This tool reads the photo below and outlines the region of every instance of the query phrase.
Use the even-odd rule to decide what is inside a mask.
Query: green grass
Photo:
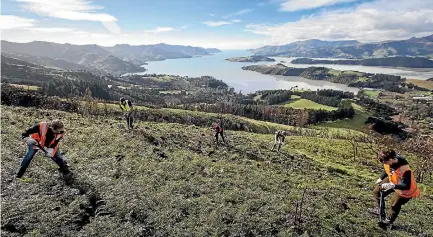
[[[330,111],[338,109],[337,108],[329,106],[319,104],[310,100],[304,99],[298,99],[296,100],[291,102],[287,104],[285,104],[286,107],[290,107],[296,109],[317,109],[315,110],[322,109]]]
[[[381,92],[382,91],[372,90],[364,90],[363,93],[371,98],[375,99],[378,98],[378,97]]]
[[[380,171],[374,154],[361,144],[358,158],[353,161],[350,145],[346,140],[293,136],[287,138],[281,154],[269,151],[273,141],[273,134],[261,134],[244,132],[226,131],[228,146],[215,147],[209,129],[173,123],[137,122],[137,129],[134,135],[118,128],[116,118],[87,116],[55,111],[2,106],[1,160],[2,178],[2,219],[29,235],[37,233],[41,236],[265,236],[338,236],[342,234],[349,236],[383,236],[387,233],[377,227],[377,217],[367,213],[366,208],[374,206],[370,192]],[[63,118],[67,132],[60,148],[76,174],[77,180],[73,185],[66,185],[52,166],[53,162],[40,156],[35,158],[24,177],[34,179],[31,183],[15,182],[13,177],[26,148],[18,145],[20,134],[36,120],[43,121],[50,118]],[[394,236],[428,236],[433,234],[430,217],[426,213],[432,204],[432,183],[428,181],[422,200],[412,200],[405,205],[396,223],[401,228],[390,232]],[[306,195],[302,207],[302,222],[293,229],[297,206],[305,189]],[[6,227],[1,229],[3,235],[17,235],[12,233]],[[116,158],[119,154],[123,157],[119,162]],[[80,192],[85,186],[88,192]],[[410,159],[411,165],[418,160]]]
[[[341,74],[341,71],[333,69],[330,69],[329,72],[329,74],[331,74],[335,76],[337,76]]]
[[[160,94],[179,94],[182,92],[179,90],[169,90],[165,91],[159,91]]]
[[[358,105],[354,104],[352,104],[355,110],[355,116],[351,119],[347,119],[335,121],[333,121],[316,125],[310,126],[312,128],[322,128],[320,127],[327,128],[334,128],[351,129],[363,132],[366,130],[365,122],[369,116],[371,116],[367,111],[366,113],[365,109]]]
[[[12,86],[22,88],[26,90],[39,90],[40,88],[41,87],[28,85],[14,84],[9,84]]]

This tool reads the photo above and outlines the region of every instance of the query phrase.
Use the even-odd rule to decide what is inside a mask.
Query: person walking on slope
[[[63,137],[65,132],[63,123],[59,120],[55,120],[50,123],[42,122],[31,128],[27,130],[22,134],[22,138],[24,142],[28,145],[28,150],[21,164],[21,167],[18,172],[16,176],[17,178],[21,178],[24,174],[36,153],[39,149],[45,152],[45,156],[52,159],[59,167],[59,171],[64,175],[66,175],[70,173],[69,169],[58,148],[59,146],[59,142]]]
[[[129,100],[125,100],[124,98],[120,98],[120,102],[119,105],[123,112],[124,112],[124,116],[125,116],[128,128],[128,130],[132,130],[133,128],[133,124],[135,113],[135,111],[132,102]]]
[[[281,147],[284,143],[285,137],[287,134],[287,132],[285,131],[279,130],[275,132],[274,141],[273,147],[272,147],[271,151],[273,151],[276,146],[278,146],[277,151],[278,152],[279,152]]]
[[[215,134],[214,136],[216,140],[217,146],[218,144],[218,135],[220,134],[221,137],[224,144],[226,144],[225,139],[223,133],[223,129],[220,125],[220,124],[216,122],[212,125],[214,126],[211,128],[215,130]]]
[[[413,172],[410,168],[407,160],[400,156],[397,156],[395,150],[389,150],[381,153],[379,158],[384,168],[382,174],[376,182],[376,186],[373,191],[374,198],[378,207],[370,210],[372,212],[377,215],[382,215],[382,223],[378,224],[391,228],[393,224],[398,216],[402,206],[412,199],[413,197],[417,197],[420,195],[420,191],[415,180]],[[385,203],[383,201],[382,209],[380,211],[380,196],[382,191],[382,202],[385,197],[392,193],[394,193],[391,199],[391,206],[388,218],[386,218],[385,209]]]

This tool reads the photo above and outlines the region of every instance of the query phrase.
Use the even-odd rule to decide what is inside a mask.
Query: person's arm
[[[383,169],[381,174],[380,177],[381,180],[386,179],[384,178],[388,177],[388,174],[386,173],[384,169]]]
[[[394,189],[403,190],[409,190],[411,186],[411,171],[409,170],[410,171],[406,171],[404,174],[402,182],[398,184],[395,184],[395,185]]]
[[[38,133],[39,131],[39,125],[37,125],[27,130],[23,133],[22,134],[22,139],[23,139],[30,136],[31,134]]]
[[[128,104],[130,108],[131,113],[134,109],[133,103],[132,102],[128,100]]]

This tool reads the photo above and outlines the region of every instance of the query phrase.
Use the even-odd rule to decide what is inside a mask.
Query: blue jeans
[[[33,148],[33,145],[28,145],[28,151],[21,164],[21,167],[25,169],[28,167],[35,155],[37,151],[37,150]],[[62,168],[66,167],[66,163],[60,153],[60,151],[58,148],[53,158],[51,159],[61,168]]]

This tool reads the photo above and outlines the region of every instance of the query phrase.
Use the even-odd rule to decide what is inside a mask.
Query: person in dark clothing
[[[273,151],[276,146],[278,146],[277,151],[278,153],[280,150],[280,149],[284,142],[285,138],[285,137],[287,134],[287,132],[285,131],[280,130],[275,132],[274,141],[273,147],[272,147],[271,151]]]
[[[224,144],[226,144],[225,139],[223,133],[223,128],[219,125],[220,124],[216,122],[212,125],[214,126],[211,128],[215,130],[215,134],[214,136],[216,140],[217,145],[218,143],[218,135],[220,135]]]
[[[125,100],[124,98],[120,98],[120,102],[119,105],[123,112],[127,123],[128,129],[131,130],[133,129],[133,124],[135,113],[134,107],[131,101],[129,100]]]
[[[378,207],[370,211],[376,214],[382,215],[384,220],[383,225],[391,226],[397,218],[402,207],[404,205],[414,197],[419,196],[420,192],[418,188],[412,171],[409,166],[408,161],[402,157],[397,155],[394,149],[380,153],[380,160],[384,165],[384,169],[380,177],[376,182],[376,186],[373,191],[373,194]],[[389,213],[389,218],[385,218],[385,211],[379,209],[380,199],[380,191],[384,197],[394,193],[393,197],[391,199],[391,207]]]
[[[65,175],[70,173],[69,169],[66,162],[63,158],[60,153],[59,146],[59,142],[63,137],[65,132],[63,123],[59,120],[55,120],[50,123],[42,122],[31,128],[27,130],[22,134],[22,138],[24,142],[28,145],[28,151],[21,164],[21,166],[17,174],[17,178],[21,178],[30,164],[37,151],[40,149],[45,152],[45,156],[52,159],[59,167],[60,172]]]

